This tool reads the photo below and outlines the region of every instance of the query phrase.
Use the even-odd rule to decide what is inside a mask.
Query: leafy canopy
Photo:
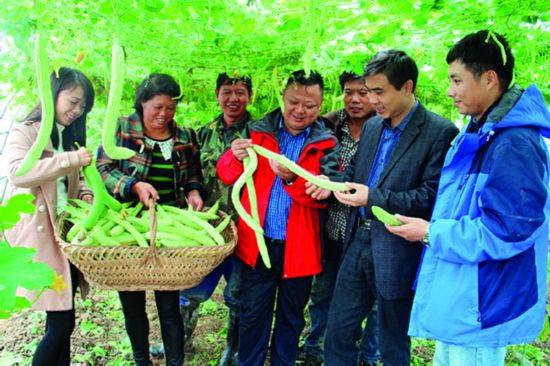
[[[253,115],[259,116],[276,107],[283,83],[291,71],[303,67],[316,69],[324,75],[327,84],[323,112],[341,107],[341,94],[337,77],[344,70],[361,71],[365,63],[376,51],[390,47],[403,49],[414,57],[421,69],[418,92],[420,99],[431,108],[455,120],[459,116],[445,94],[448,83],[445,55],[451,45],[466,34],[486,28],[502,33],[509,40],[517,60],[516,79],[523,87],[534,82],[541,88],[546,99],[550,100],[550,76],[548,71],[550,42],[550,14],[547,0],[496,0],[492,1],[456,0],[409,0],[395,1],[373,0],[330,1],[300,0],[194,0],[180,1],[166,0],[16,1],[0,0],[0,47],[4,50],[0,54],[0,80],[11,83],[11,91],[18,92],[18,102],[30,107],[36,103],[32,61],[32,41],[38,29],[50,35],[49,55],[55,68],[64,65],[79,68],[92,79],[100,98],[91,119],[100,122],[108,91],[111,45],[115,36],[125,48],[127,59],[124,101],[120,114],[130,114],[135,87],[150,72],[168,72],[182,84],[184,97],[178,111],[178,121],[195,127],[205,123],[220,112],[214,97],[215,79],[219,72],[252,75],[254,87],[250,108]]]

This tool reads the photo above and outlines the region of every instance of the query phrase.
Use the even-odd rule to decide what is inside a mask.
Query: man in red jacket
[[[238,243],[234,253],[244,262],[242,277],[238,359],[240,365],[264,365],[270,337],[274,306],[277,301],[273,336],[271,340],[271,362],[273,366],[294,365],[297,354],[299,336],[305,324],[303,313],[309,297],[313,275],[321,272],[321,255],[319,209],[326,207],[322,200],[330,193],[311,185],[278,163],[259,156],[258,167],[253,177],[256,190],[260,223],[264,230],[265,240],[272,266],[269,270],[258,257],[259,252],[254,232],[242,219],[238,223]],[[244,138],[233,141],[231,148],[219,160],[217,166],[218,175],[224,184],[233,184],[243,172],[243,159],[248,155],[246,149],[256,144],[285,156],[315,175],[337,176],[339,168],[339,147],[337,142],[318,117],[323,97],[323,81],[321,75],[313,71],[308,75],[301,69],[291,74],[283,93],[284,112],[278,109],[266,115],[263,119],[249,123],[244,132]],[[242,203],[246,210],[251,212],[246,188],[242,196]]]

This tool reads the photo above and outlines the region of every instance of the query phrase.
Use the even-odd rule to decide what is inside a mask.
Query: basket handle
[[[150,233],[151,231],[150,240],[150,247],[155,248],[155,249],[152,250],[156,252],[156,243],[157,226],[157,222],[156,205],[155,201],[151,197],[148,202],[149,209]]]
[[[152,259],[158,262],[160,260],[157,256],[156,242],[157,226],[157,217],[155,205],[155,201],[151,197],[148,202],[149,212],[150,236],[149,245],[149,249],[143,259],[142,265],[145,265],[148,261]]]

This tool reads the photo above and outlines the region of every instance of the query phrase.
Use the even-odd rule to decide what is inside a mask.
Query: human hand
[[[93,157],[91,153],[84,147],[80,147],[76,152],[76,153],[78,157],[80,166],[86,166],[90,165],[93,159]]]
[[[306,182],[305,184],[306,190],[306,194],[310,195],[313,199],[321,200],[325,199],[329,197],[331,193],[331,191],[321,188],[317,186],[310,182]],[[317,177],[325,180],[329,180],[330,179],[326,176],[324,175],[320,175]]]
[[[160,198],[157,191],[155,189],[151,184],[144,182],[137,182],[132,186],[131,191],[137,195],[139,199],[144,205],[145,207],[149,207],[149,198],[156,202]]]
[[[356,207],[366,206],[368,201],[368,194],[369,190],[368,186],[361,184],[356,183],[346,182],[346,185],[352,189],[348,191],[334,191],[334,194],[338,201],[344,204]]]
[[[81,197],[82,201],[83,201],[91,205],[93,204],[93,197],[94,199],[93,195],[89,194],[86,194]]]
[[[429,222],[423,219],[395,214],[396,218],[403,223],[403,225],[397,226],[391,226],[385,225],[388,230],[392,233],[401,237],[411,242],[422,241],[428,231],[429,226]]]
[[[199,211],[203,209],[203,205],[204,205],[203,201],[198,190],[191,190],[188,194],[187,196],[188,202],[194,210]]]
[[[231,144],[231,150],[236,159],[242,162],[244,158],[248,156],[248,152],[246,150],[247,148],[251,148],[252,146],[252,140],[250,139],[235,139]]]
[[[297,177],[297,175],[284,166],[275,160],[269,159],[268,160],[271,168],[276,175],[283,180],[290,182],[293,182]]]

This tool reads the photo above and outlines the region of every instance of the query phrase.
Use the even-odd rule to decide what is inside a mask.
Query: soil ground
[[[82,301],[78,295],[76,303],[76,326],[72,336],[72,365],[132,365],[131,349],[125,329],[117,293],[113,291],[92,290],[91,295],[86,301]],[[24,311],[7,320],[0,320],[0,365],[30,365],[33,353],[43,334],[45,314],[41,312]],[[186,352],[186,365],[216,365],[225,346],[226,322],[226,311],[221,293],[217,291],[213,296],[201,309],[201,315],[197,326],[192,352]],[[150,344],[161,344],[159,322],[152,292],[147,292],[147,312],[150,323]],[[163,365],[162,360],[153,359],[155,365]]]
[[[119,365],[132,365],[131,347],[124,326],[124,322],[117,293],[113,291],[92,290],[91,295],[85,302],[77,295],[76,306],[77,322],[72,339],[72,365],[86,366]],[[200,315],[191,352],[186,352],[186,366],[216,366],[225,346],[227,309],[223,303],[222,290],[225,284],[221,282],[211,300],[201,304]],[[24,311],[7,320],[0,320],[0,366],[17,365],[30,365],[33,353],[43,334],[45,317],[43,312]],[[506,365],[550,365],[550,337],[547,337],[545,342],[538,342],[524,346],[509,347]],[[433,352],[433,342],[413,338],[413,351],[411,365],[430,365]],[[147,311],[151,325],[150,344],[161,344],[159,324],[152,291],[148,292]],[[153,360],[155,365],[163,365],[162,360]],[[530,360],[524,363],[520,361],[524,356]]]

